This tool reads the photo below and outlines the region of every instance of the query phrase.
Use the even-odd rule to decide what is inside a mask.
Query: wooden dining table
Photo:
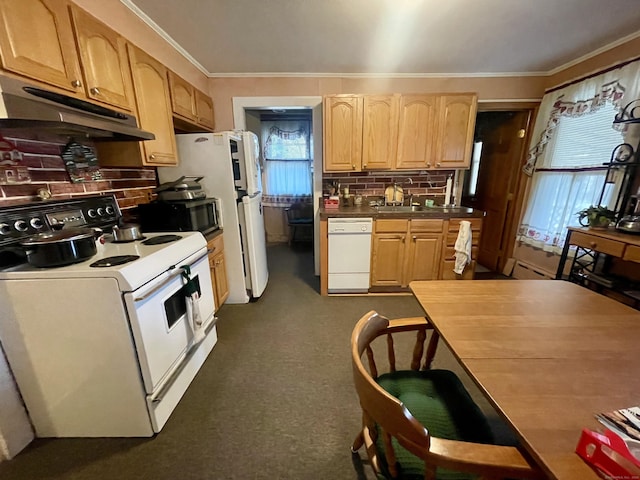
[[[436,331],[497,411],[514,430],[525,450],[551,479],[566,480],[599,479],[598,475],[574,452],[583,428],[603,430],[594,416],[598,413],[632,406],[640,405],[640,312],[609,298],[572,283],[559,280],[491,280],[459,281],[412,281],[410,287]]]

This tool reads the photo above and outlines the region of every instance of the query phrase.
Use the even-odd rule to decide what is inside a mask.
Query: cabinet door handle
[[[595,242],[590,242],[590,246],[593,250],[594,249],[597,247],[597,243]]]
[[[363,166],[363,168],[367,169],[365,168],[367,168],[367,164],[365,163]]]
[[[94,95],[100,95],[100,91],[98,87],[92,87],[90,90],[90,92]]]
[[[404,244],[406,238],[404,237],[406,236],[402,236],[401,239],[401,240]]]
[[[437,164],[436,162],[436,167],[440,167],[441,165],[441,164],[439,161]]]
[[[426,166],[428,168],[432,167],[431,166],[431,163],[427,163]]]
[[[417,238],[415,235],[413,236],[412,237],[413,241],[415,242]]]
[[[156,155],[154,154],[150,154],[149,157],[150,160],[154,160],[156,159]]]
[[[76,79],[71,82],[71,85],[76,88],[80,88],[82,85],[82,83],[80,81]]]
[[[356,169],[356,165],[354,164],[352,164],[352,169],[355,170]]]

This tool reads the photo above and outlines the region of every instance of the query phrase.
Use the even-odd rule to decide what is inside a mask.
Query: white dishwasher
[[[342,218],[328,218],[328,293],[334,293],[367,292],[370,285],[370,275],[372,218]]]

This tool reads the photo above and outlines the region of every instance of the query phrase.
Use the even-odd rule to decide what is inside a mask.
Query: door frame
[[[285,109],[289,107],[308,108],[312,110],[313,157],[312,195],[314,212],[314,230],[313,237],[314,259],[314,272],[316,276],[320,275],[319,239],[320,235],[319,207],[322,196],[322,173],[323,169],[322,162],[322,136],[323,132],[322,119],[322,96],[274,96],[270,97],[232,97],[234,125],[235,130],[246,130],[246,110],[259,109]]]
[[[531,178],[524,174],[520,168],[514,192],[513,207],[508,214],[503,228],[502,237],[507,239],[505,244],[504,255],[500,260],[498,267],[498,273],[502,273],[508,260],[513,257],[513,253],[515,246],[517,232],[523,213],[526,195],[528,191]],[[524,148],[519,162],[522,166],[526,160],[540,102],[490,102],[479,102],[478,105],[477,113],[504,111],[504,112],[519,111],[529,111],[530,115],[524,139]],[[482,169],[482,162],[479,167]]]

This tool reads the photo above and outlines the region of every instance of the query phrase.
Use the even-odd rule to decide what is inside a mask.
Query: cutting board
[[[385,190],[385,199],[386,203],[402,203],[404,200],[403,188],[400,186],[396,186],[394,189],[394,186],[388,186]]]

